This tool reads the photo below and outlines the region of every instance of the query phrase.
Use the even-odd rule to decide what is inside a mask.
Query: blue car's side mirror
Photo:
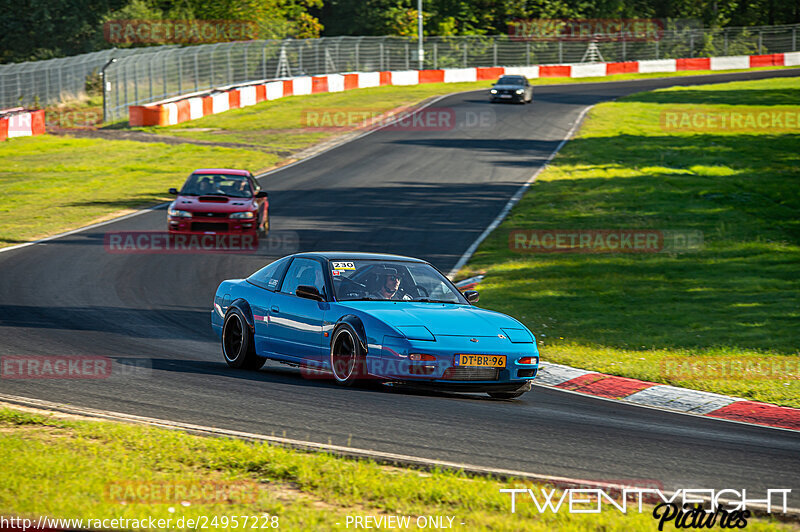
[[[471,303],[477,303],[479,300],[479,291],[470,290],[469,291],[465,291],[463,294],[470,304]]]
[[[295,291],[295,295],[302,298],[310,299],[322,302],[325,300],[316,287],[304,285],[298,285]]]

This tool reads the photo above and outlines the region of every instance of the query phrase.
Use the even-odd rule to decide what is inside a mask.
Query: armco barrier
[[[778,66],[800,66],[800,52],[764,55],[652,60],[610,63],[592,63],[530,66],[526,67],[489,67],[334,74],[278,80],[266,80],[233,87],[224,87],[209,94],[190,95],[142,106],[129,106],[129,121],[131,126],[164,126],[173,125],[200,117],[283,97],[293,95],[313,94],[387,85],[402,86],[442,82],[449,83],[493,80],[504,74],[524,75],[530,79],[556,77],[598,77],[626,73],[656,73],[699,70],[723,70]]]
[[[38,135],[45,133],[45,110],[29,110],[21,108],[0,110],[0,141],[11,138]]]

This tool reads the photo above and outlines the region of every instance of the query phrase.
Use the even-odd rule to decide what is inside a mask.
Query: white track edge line
[[[584,108],[576,119],[571,128],[553,151],[548,157],[525,183],[519,187],[514,196],[512,196],[498,215],[491,223],[477,238],[469,247],[459,259],[448,275],[448,277],[452,279],[471,257],[477,249],[477,248],[502,222],[506,218],[510,211],[521,199],[526,191],[553,159],[561,149],[572,136],[582,122],[587,112],[595,105],[591,105]]]

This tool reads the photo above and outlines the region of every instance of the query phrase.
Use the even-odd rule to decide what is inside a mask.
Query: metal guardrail
[[[416,53],[417,42],[413,38],[344,36],[302,40],[264,40],[189,46],[169,46],[108,50],[62,59],[0,66],[0,106],[45,105],[67,98],[84,96],[86,76],[97,72],[112,58],[118,59],[106,68],[107,121],[127,119],[127,107],[161,100],[182,94],[261,79],[358,71],[410,70],[420,67]],[[667,30],[657,39],[647,41],[599,38],[593,43],[571,40],[546,41],[513,39],[507,35],[492,36],[429,37],[425,39],[423,68],[445,68],[573,63],[589,61],[626,61],[673,58],[763,54],[797,51],[800,25],[712,29]]]

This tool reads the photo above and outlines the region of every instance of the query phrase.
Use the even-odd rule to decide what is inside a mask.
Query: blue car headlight
[[[398,326],[394,327],[403,334],[408,340],[436,341],[434,335],[424,326]]]
[[[534,341],[533,337],[530,332],[525,329],[515,328],[501,328],[501,329],[512,343],[533,343]]]

